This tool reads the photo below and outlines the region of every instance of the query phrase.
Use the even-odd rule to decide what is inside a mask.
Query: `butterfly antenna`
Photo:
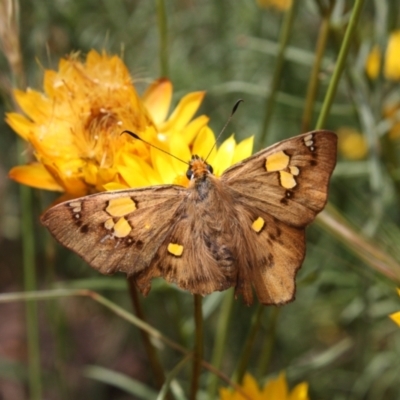
[[[220,137],[230,122],[233,116],[237,110],[240,103],[244,101],[245,100],[239,99],[235,104],[228,119],[221,130],[216,139],[214,144],[210,150],[205,160],[206,161],[211,154],[212,151],[215,147]]]
[[[143,139],[136,134],[128,130],[124,130],[121,134],[126,133],[133,137],[134,138],[141,141],[154,148],[186,164],[186,165],[190,165],[189,163],[172,154],[167,151],[148,142]]]

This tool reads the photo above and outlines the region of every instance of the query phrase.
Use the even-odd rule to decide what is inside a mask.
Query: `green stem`
[[[258,376],[260,379],[267,374],[272,354],[276,338],[276,329],[279,316],[281,309],[280,307],[273,307],[270,314],[269,321],[268,330],[266,334],[264,343],[262,347],[262,353],[259,359],[258,367],[257,368]]]
[[[337,211],[333,205],[328,203],[324,210],[316,217],[316,223],[338,240],[349,250],[368,265],[383,275],[395,282],[400,283],[400,263],[388,253],[380,249],[375,242],[364,237],[348,223],[342,215]]]
[[[36,278],[34,230],[32,210],[32,190],[24,185],[20,185],[21,209],[21,217],[23,257],[23,268],[24,290],[29,291],[36,290],[37,286]],[[33,400],[38,400],[42,399],[41,367],[40,358],[40,348],[39,327],[37,303],[29,300],[26,304],[26,323],[28,356],[28,371],[29,389],[30,393],[29,398]],[[25,149],[22,142],[18,141],[19,154],[22,154]],[[24,164],[25,160],[21,160],[21,164]]]
[[[157,9],[158,23],[160,44],[159,49],[159,54],[160,68],[161,76],[165,77],[169,77],[168,53],[168,39],[167,18],[164,0],[157,0],[156,5],[157,3]]]
[[[157,386],[160,390],[163,385],[165,381],[164,371],[159,360],[156,350],[152,344],[148,332],[141,330],[142,338],[147,355],[154,375],[154,379]],[[132,278],[128,278],[129,293],[133,307],[138,318],[139,318],[146,323],[146,318],[142,307],[137,289],[135,284]]]
[[[213,355],[211,363],[215,368],[220,369],[222,362],[224,352],[227,341],[227,336],[229,324],[231,318],[233,302],[234,298],[231,291],[226,291],[224,297],[219,314],[219,318],[216,333],[216,340],[213,352]],[[214,399],[217,391],[218,380],[216,375],[210,373],[208,384],[208,399]]]
[[[253,316],[249,333],[244,346],[242,352],[238,365],[234,374],[233,380],[240,384],[242,381],[248,366],[249,360],[250,360],[251,350],[253,346],[257,332],[258,332],[261,324],[262,315],[266,307],[261,304],[259,304],[257,309]]]
[[[190,400],[196,400],[198,391],[201,368],[202,364],[201,363],[203,356],[203,327],[202,304],[202,296],[195,294],[194,297],[194,309],[195,331],[195,343],[193,360],[192,377],[190,395]]]
[[[285,58],[285,53],[293,27],[296,5],[299,1],[294,1],[292,6],[285,14],[280,34],[279,45],[274,71],[271,83],[272,85],[270,92],[265,105],[265,116],[258,146],[258,148],[265,146],[265,142],[267,137],[268,129],[273,114],[273,110],[278,90],[280,86]]]
[[[330,22],[330,12],[324,14],[323,17],[318,37],[316,48],[316,57],[312,69],[311,73],[308,87],[307,92],[306,102],[303,115],[302,122],[302,131],[305,132],[309,130],[311,122],[314,105],[318,88],[320,67],[325,50],[328,36],[329,32]]]
[[[355,0],[355,4],[353,8],[348,27],[347,27],[341,48],[340,49],[334,72],[329,85],[319,117],[316,125],[316,129],[321,129],[325,126],[328,115],[336,93],[337,87],[339,83],[341,75],[344,69],[347,56],[358,21],[364,2],[364,0]]]

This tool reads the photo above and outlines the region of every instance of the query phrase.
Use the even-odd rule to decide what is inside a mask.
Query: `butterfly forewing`
[[[221,178],[229,187],[242,195],[245,203],[266,212],[288,224],[301,227],[310,223],[326,204],[329,180],[336,163],[337,136],[331,131],[313,131],[278,143],[259,152],[225,171]]]
[[[127,190],[99,193],[56,205],[43,214],[41,221],[61,244],[77,253],[93,267],[103,273],[108,274],[120,271],[130,274],[149,266],[152,257],[165,238],[181,205],[185,198],[186,190],[178,186],[168,185],[134,190]]]

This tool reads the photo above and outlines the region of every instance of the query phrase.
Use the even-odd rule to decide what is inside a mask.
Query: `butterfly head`
[[[200,157],[196,155],[193,155],[191,160],[189,163],[189,167],[186,173],[186,175],[189,180],[193,180],[204,179],[209,175],[213,173],[213,169],[212,166],[205,161]]]

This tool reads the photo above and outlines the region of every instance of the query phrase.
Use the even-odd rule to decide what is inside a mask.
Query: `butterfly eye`
[[[213,173],[213,167],[211,165],[207,165],[207,168],[210,173]]]
[[[186,172],[186,177],[190,180],[192,179],[193,175],[193,171],[190,169],[189,168]]]

